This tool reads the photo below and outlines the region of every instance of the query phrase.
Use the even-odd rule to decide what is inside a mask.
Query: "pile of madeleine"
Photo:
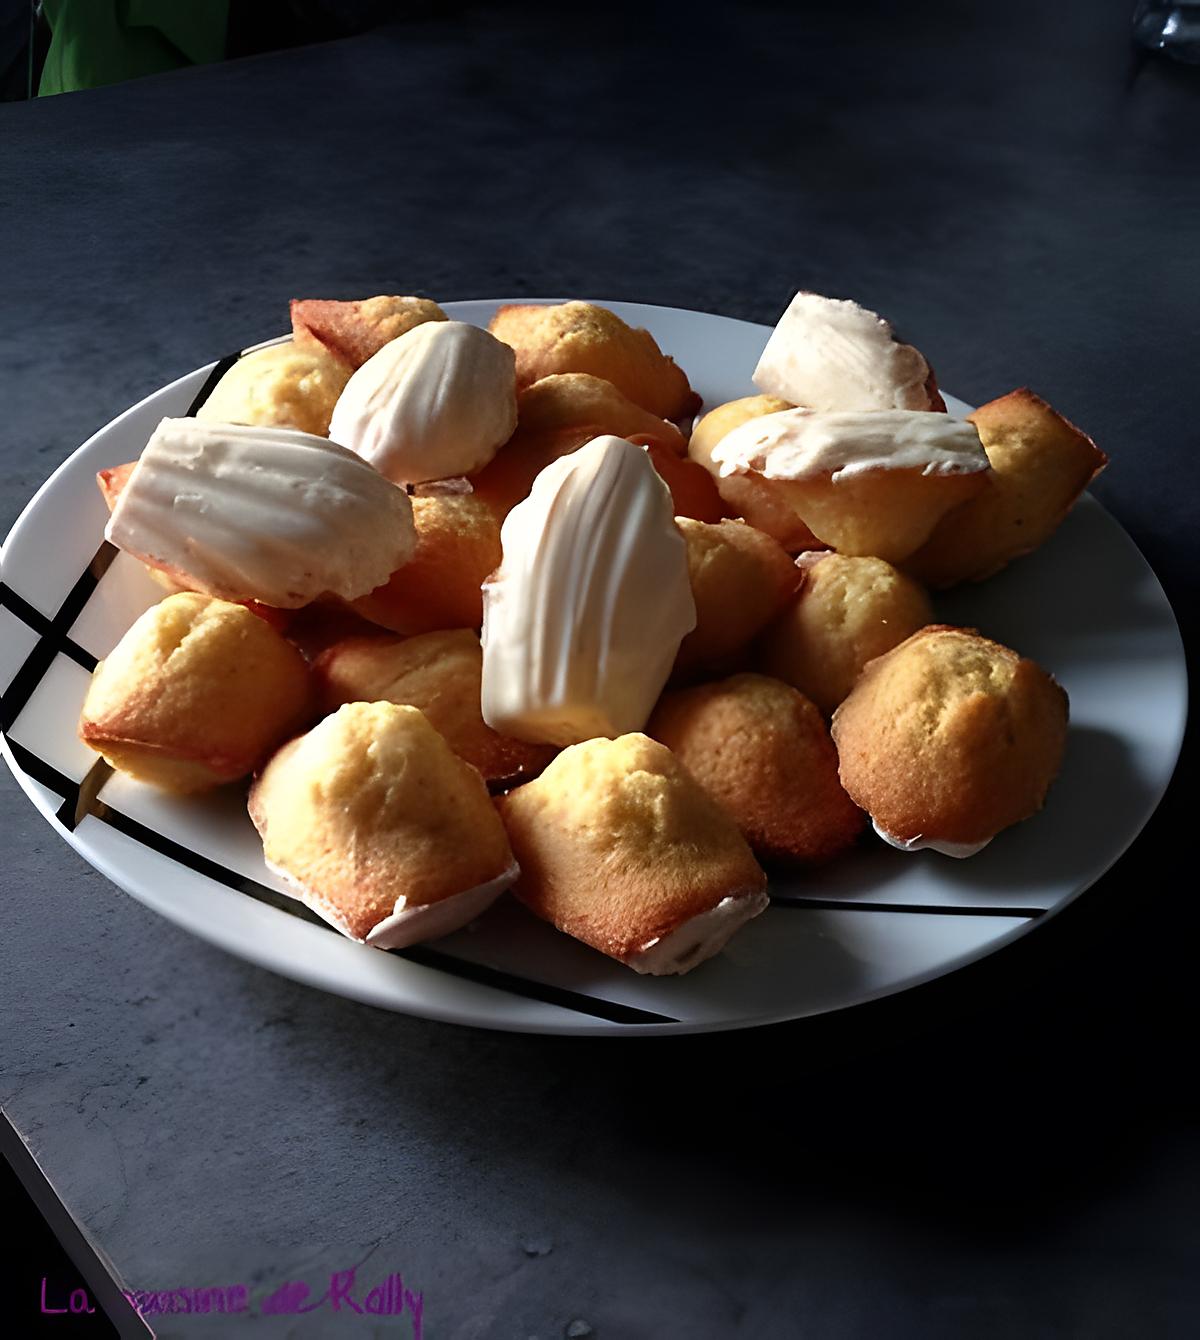
[[[1107,459],[1090,440],[1029,390],[1016,390],[961,418],[948,414],[927,359],[857,303],[799,292],[778,321],[753,375],[761,394],[708,408],[654,337],[594,303],[501,306],[487,330],[449,319],[434,301],[415,297],[292,301],[292,338],[245,354],[226,370],[194,417],[162,420],[139,458],[100,472],[111,542],[144,564],[169,593],[139,618],[96,669],[79,721],[80,738],[123,774],[178,794],[241,785],[268,864],[287,889],[348,938],[396,949],[450,933],[481,916],[506,890],[559,930],[642,973],[681,974],[714,955],[768,903],[766,867],[816,871],[864,841],[963,859],[1039,809],[1061,765],[1069,717],[1066,694],[1046,670],[976,630],[936,623],[927,591],[985,579],[1044,542]]]

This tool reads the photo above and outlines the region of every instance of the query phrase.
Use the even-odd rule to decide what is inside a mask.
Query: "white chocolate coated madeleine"
[[[915,470],[924,475],[985,472],[990,466],[975,425],[944,413],[903,410],[871,412],[820,412],[800,407],[759,416],[733,429],[714,446],[711,455],[723,475],[754,471],[769,479],[796,481],[826,476],[835,481],[872,470]]]
[[[616,736],[642,728],[669,674],[681,640],[697,623],[689,579],[686,543],[674,523],[670,493],[643,450],[622,438],[602,436],[552,463],[539,473],[528,498],[511,510],[502,527],[502,565],[484,586],[482,707],[485,722],[495,730],[518,739],[567,745],[598,736]]]
[[[517,421],[515,354],[510,347],[478,327],[455,321],[426,321],[384,345],[353,373],[333,410],[329,437],[355,451],[394,483],[413,483],[470,474],[482,468],[514,431]]]
[[[752,379],[763,392],[812,409],[828,411],[945,410],[928,363],[918,350],[897,340],[891,327],[883,318],[851,301],[834,299],[803,291],[796,294],[770,336]]]
[[[193,419],[163,419],[155,431],[117,501],[104,534],[111,543],[176,579],[184,587],[231,601],[253,600],[281,608],[298,608],[327,591],[351,600],[380,586],[411,555],[415,542],[411,503],[403,490],[388,482],[353,453],[321,437],[289,429],[205,422]]]
[[[729,431],[712,449],[712,460],[722,475],[744,475],[776,493],[778,500],[792,509],[819,543],[849,555],[874,556],[896,564],[923,545],[942,516],[985,487],[990,466],[973,423],[928,411],[824,412],[795,408],[754,418]]]

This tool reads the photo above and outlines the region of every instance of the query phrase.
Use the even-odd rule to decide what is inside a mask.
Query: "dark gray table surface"
[[[394,1016],[295,985],[199,943],[118,891],[60,841],[5,774],[0,780],[0,1101],[71,1210],[129,1288],[310,1281],[362,1262],[362,1281],[397,1272],[424,1295],[424,1335],[440,1340],[560,1337],[579,1318],[599,1337],[1185,1337],[1198,1326],[1193,967],[1196,920],[1184,777],[1127,858],[1075,906],[1017,945],[940,983],[834,1018],[709,1040],[590,1042],[499,1035]],[[1095,490],[1156,566],[1190,638],[1199,572],[1196,399],[1200,267],[1200,71],[1131,62],[1126,0],[1005,3],[742,7],[722,13],[615,7],[569,25],[554,6],[460,8],[360,38],[0,109],[0,535],[73,447],[129,404],[216,355],[279,331],[289,296],[419,291],[441,299],[581,293],[689,307],[771,322],[796,286],[852,296],[890,315],[933,359],[943,386],[974,402],[1027,383],[1093,434],[1113,460]],[[323,1312],[296,1319],[169,1319],[159,1334],[409,1335],[408,1324]]]

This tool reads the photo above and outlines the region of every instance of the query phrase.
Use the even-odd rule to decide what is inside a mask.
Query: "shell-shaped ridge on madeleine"
[[[329,591],[349,600],[376,588],[410,556],[416,540],[409,497],[349,450],[321,437],[291,429],[166,418],[156,428],[113,508],[104,535],[117,547],[178,579],[182,586],[230,601],[254,600],[281,608],[296,608]]]
[[[641,729],[666,680],[683,637],[695,626],[696,612],[688,576],[686,544],[674,522],[671,495],[643,450],[623,439],[604,435],[550,464],[538,476],[529,497],[510,512],[501,530],[503,562],[484,587],[482,704],[485,721],[502,734],[560,745]]]
[[[467,475],[482,468],[512,434],[517,422],[516,380],[514,351],[487,332],[466,322],[425,321],[383,346],[353,373],[335,406],[330,422],[330,437],[352,449],[393,482],[407,484]]]

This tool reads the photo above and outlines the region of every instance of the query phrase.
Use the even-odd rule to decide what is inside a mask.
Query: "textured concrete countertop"
[[[1191,1067],[1196,913],[1159,869],[1189,871],[1180,783],[1130,854],[1082,901],[1020,944],[947,980],[837,1018],[706,1040],[589,1042],[493,1034],[390,1015],[291,983],[203,945],[127,897],[61,843],[5,773],[0,778],[0,1101],[66,1204],[129,1289],[246,1284],[256,1300],[293,1278],[324,1292],[332,1272],[358,1266],[356,1296],[394,1272],[423,1297],[423,1333],[434,1340],[840,1337],[1173,1336],[1195,1333],[1198,1159],[1180,1066]],[[789,16],[784,6],[742,6],[720,18],[644,6],[571,28],[549,6],[473,9],[356,39],[0,109],[4,274],[0,331],[0,534],[77,443],[138,398],[221,353],[282,330],[288,297],[418,290],[440,299],[577,293],[691,307],[770,323],[796,286],[851,296],[889,315],[935,361],[941,385],[974,402],[1027,383],[1094,435],[1113,462],[1095,489],[1155,565],[1190,636],[1200,564],[1195,393],[1200,274],[1200,71],[1131,64],[1124,2],[1021,4],[862,5]],[[298,1317],[159,1318],[159,1335],[412,1335],[412,1320],[324,1310]]]

